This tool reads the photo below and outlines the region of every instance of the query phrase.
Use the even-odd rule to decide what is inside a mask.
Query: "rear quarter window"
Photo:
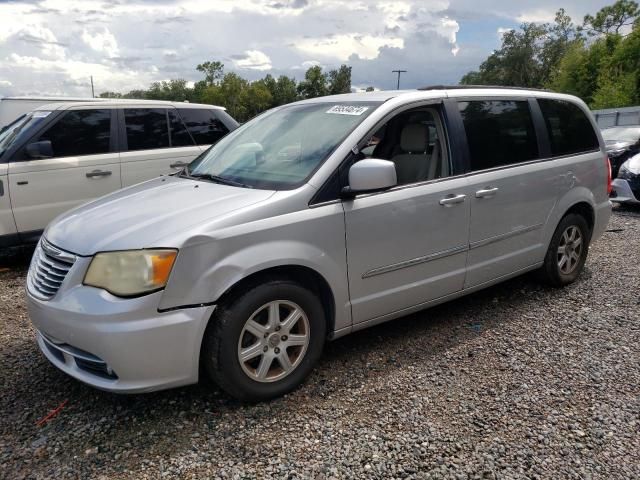
[[[551,145],[551,152],[553,156],[558,156],[589,152],[599,149],[598,139],[591,123],[583,110],[575,104],[566,100],[538,99],[538,103],[542,112],[548,132]]]
[[[209,109],[184,108],[179,110],[180,115],[189,132],[197,145],[207,145],[214,144],[230,131],[227,127],[217,116],[215,110]]]

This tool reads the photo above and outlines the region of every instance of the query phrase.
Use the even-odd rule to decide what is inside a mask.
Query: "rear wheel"
[[[304,287],[288,280],[271,280],[253,287],[231,300],[220,305],[214,314],[204,338],[202,359],[206,370],[212,379],[222,388],[237,399],[248,401],[259,401],[282,395],[296,388],[310,372],[322,351],[326,330],[326,325],[323,308],[318,298]]]
[[[580,214],[568,214],[562,219],[553,235],[544,263],[539,272],[543,281],[557,288],[574,282],[581,272],[586,261],[589,246],[590,232],[587,222]]]

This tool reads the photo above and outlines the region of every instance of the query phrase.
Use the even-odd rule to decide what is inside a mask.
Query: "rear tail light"
[[[612,182],[612,169],[610,160],[607,156],[605,158],[607,165],[607,195],[611,195],[613,189]]]

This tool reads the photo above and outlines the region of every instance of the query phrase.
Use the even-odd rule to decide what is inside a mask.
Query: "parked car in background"
[[[43,106],[17,120],[0,135],[0,247],[36,242],[42,231],[53,218],[67,210],[95,198],[148,179],[178,171],[231,130],[237,128],[237,124],[221,107],[186,103],[123,100],[119,101],[67,103]]]
[[[10,124],[20,117],[43,105],[58,103],[97,101],[106,101],[106,99],[98,99],[74,97],[33,97],[20,96],[16,97],[4,97],[0,98],[0,133]]]
[[[534,269],[554,287],[574,282],[586,261],[589,244],[604,232],[612,210],[609,199],[610,171],[603,141],[585,103],[572,96],[523,89],[435,87],[421,90],[378,92],[321,97],[279,107],[254,118],[224,138],[177,175],[155,179],[112,194],[67,212],[48,226],[34,255],[27,279],[28,307],[41,351],[56,366],[73,377],[101,389],[118,392],[143,392],[193,383],[206,371],[221,388],[240,399],[255,401],[281,395],[301,384],[320,356],[325,341],[447,301]]]
[[[640,125],[633,126],[623,126],[607,128],[601,131],[605,141],[612,168],[613,178],[611,199],[617,203],[640,204]]]
[[[640,125],[636,126],[622,126],[607,128],[602,130],[602,134],[612,167],[612,174],[615,179],[622,164],[630,158],[640,152]]]

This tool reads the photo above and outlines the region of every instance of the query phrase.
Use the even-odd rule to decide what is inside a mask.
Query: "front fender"
[[[340,329],[351,325],[348,291],[343,211],[341,205],[336,204],[286,215],[267,221],[262,221],[220,232],[214,237],[202,237],[181,249],[159,306],[161,310],[215,302],[223,293],[248,276],[274,267],[287,266],[299,266],[312,269],[326,280],[333,293],[336,313],[335,328]]]

